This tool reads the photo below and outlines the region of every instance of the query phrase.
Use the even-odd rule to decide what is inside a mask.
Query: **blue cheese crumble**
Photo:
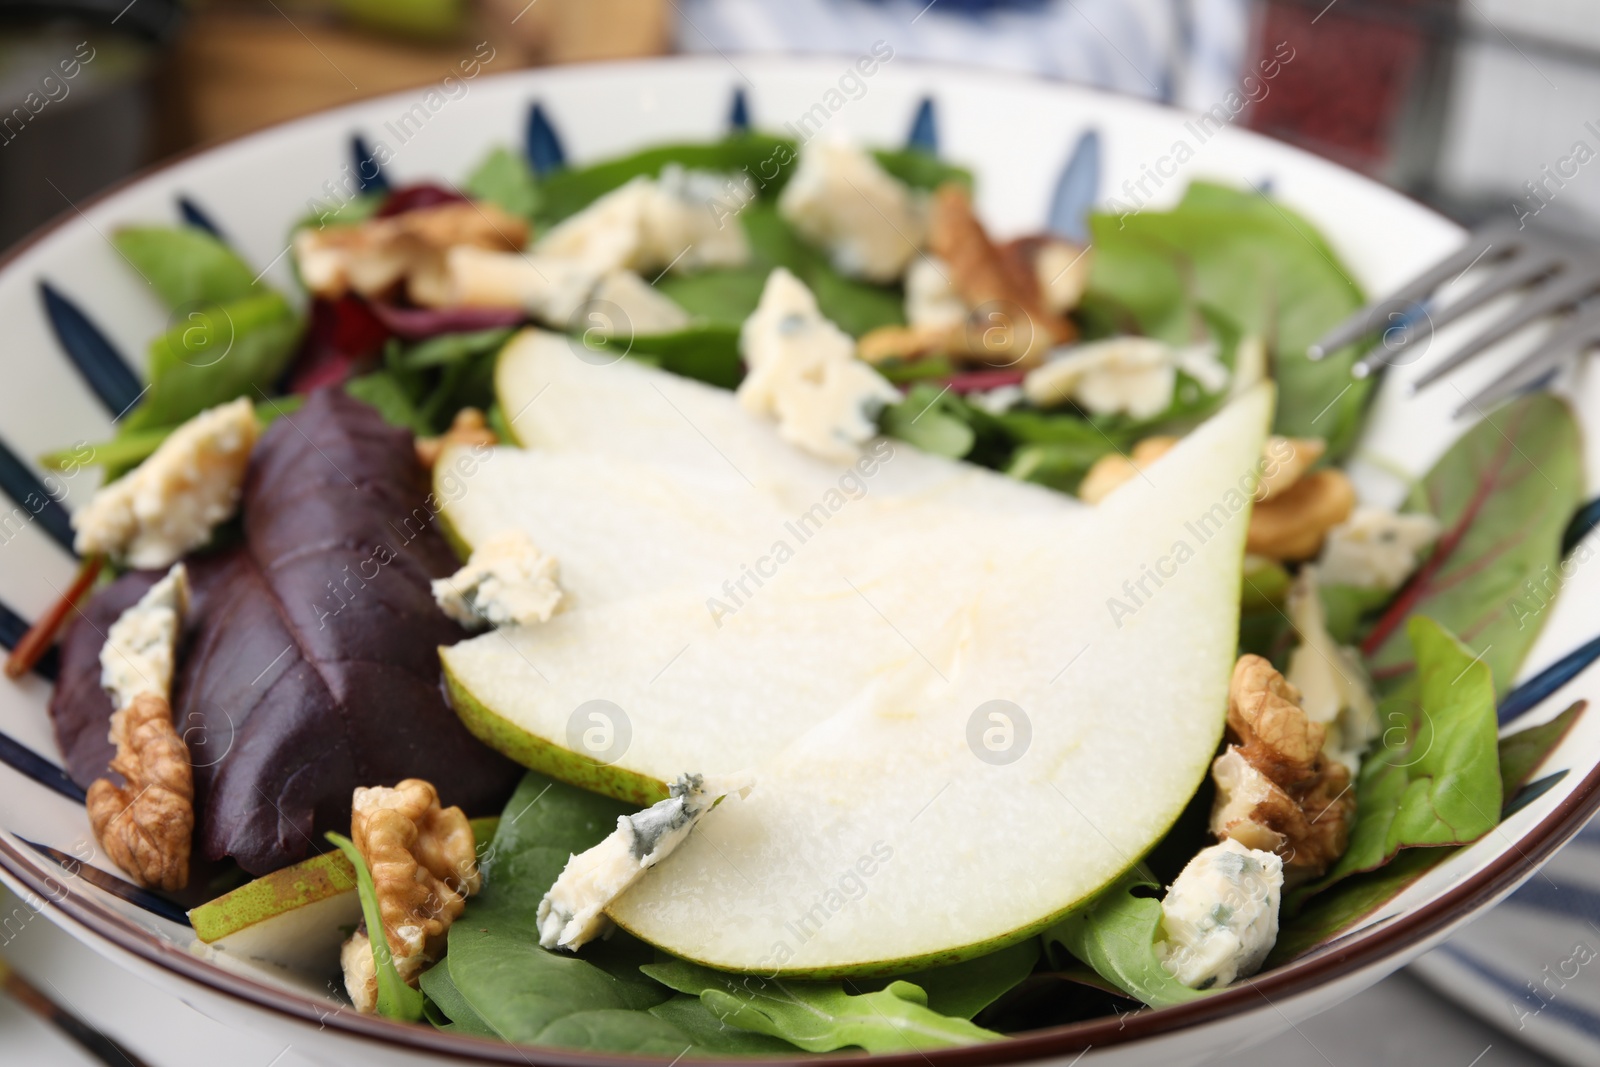
[[[242,398],[197,414],[172,432],[153,454],[131,472],[97,491],[90,503],[72,516],[76,550],[80,555],[105,554],[138,569],[165,568],[209,540],[215,527],[232,517],[238,505],[249,457],[259,433],[252,402]]]
[[[1198,852],[1174,880],[1162,902],[1162,928],[1166,938],[1156,945],[1164,966],[1181,983],[1195,989],[1221,988],[1257,972],[1276,941],[1283,875],[1281,860],[1275,854],[1251,849],[1231,839]]]
[[[115,709],[120,710],[129,707],[139,695],[149,693],[169,702],[175,665],[176,649],[183,620],[188,608],[190,592],[186,567],[179,562],[135,604],[122,613],[109,630],[100,654],[101,683],[110,695]]]
[[[437,604],[446,615],[469,628],[525,626],[548,621],[562,599],[557,560],[541,551],[526,532],[512,528],[488,538],[473,551],[466,565],[449,578],[434,580],[430,586]]]
[[[782,217],[805,239],[826,249],[833,266],[845,275],[887,284],[899,278],[918,254],[925,238],[926,212],[923,198],[890,174],[866,151],[848,143],[816,141],[803,148],[798,166],[779,197],[778,208]]]
[[[753,779],[743,774],[714,777],[687,773],[671,786],[669,798],[633,815],[619,817],[616,830],[592,849],[572,857],[539,906],[536,918],[541,946],[574,950],[609,931],[612,925],[604,910],[646,871],[664,859],[688,836],[700,819],[726,795],[745,797],[753,786]]]
[[[668,164],[656,178],[638,176],[552,228],[536,245],[538,255],[578,261],[599,276],[623,268],[650,276],[668,269],[685,272],[744,265],[751,255],[744,228],[731,209],[747,201],[750,191],[726,175]]]
[[[735,393],[740,404],[749,412],[776,418],[780,437],[815,455],[843,463],[855,461],[862,444],[877,433],[876,416],[884,405],[900,400],[900,393],[870,366],[855,357],[855,340],[821,314],[812,292],[788,270],[778,267],[768,276],[759,305],[742,326],[739,348],[750,371]]]

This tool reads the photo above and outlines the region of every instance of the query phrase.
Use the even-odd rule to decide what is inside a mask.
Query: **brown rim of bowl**
[[[1175,1033],[1304,994],[1413,947],[1445,931],[1451,923],[1511,891],[1582,828],[1600,809],[1600,767],[1598,763],[1546,818],[1483,869],[1422,906],[1369,929],[1342,936],[1258,978],[1181,1005],[1029,1032],[996,1043],[871,1057],[873,1062],[898,1067],[962,1067],[1035,1061]],[[320,1028],[331,1026],[351,1036],[406,1049],[465,1057],[483,1063],[539,1064],[554,1067],[622,1067],[667,1059],[509,1044],[343,1010],[327,1013],[329,1001],[271,986],[212,964],[169,942],[152,938],[137,924],[85,895],[79,896],[12,843],[0,835],[0,866],[42,899],[97,936],[134,955],[221,994]],[[292,119],[169,157],[107,187],[37,228],[0,256],[0,273],[31,248],[93,206],[190,159],[302,121],[412,91],[402,90]],[[995,71],[972,64],[907,62],[904,66],[965,69],[993,77],[1122,98],[1114,94],[1034,76]],[[763,1064],[823,1064],[863,1059],[861,1052],[760,1059]],[[1328,160],[1253,131],[1241,131],[1333,167]],[[658,57],[647,62],[685,65],[709,62],[704,56]],[[1434,214],[1427,206],[1352,171],[1347,176],[1371,184]],[[528,76],[527,69],[487,75],[496,79]],[[640,60],[584,65],[637,67]],[[686,1062],[731,1063],[734,1056],[702,1061],[679,1057]],[[1139,101],[1156,110],[1176,110],[1159,103]]]

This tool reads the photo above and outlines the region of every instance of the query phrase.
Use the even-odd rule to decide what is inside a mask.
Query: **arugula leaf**
[[[846,277],[834,269],[823,252],[804,242],[781,216],[773,204],[753,203],[744,209],[740,216],[750,243],[753,262],[749,270],[759,271],[763,281],[774,267],[786,267],[812,290],[822,314],[852,336],[858,337],[880,326],[903,323],[903,298],[897,288],[884,287]],[[753,302],[745,315],[756,307]]]
[[[1347,851],[1326,877],[1308,889],[1307,895],[1317,892],[1350,874],[1374,869],[1392,860],[1401,848],[1464,843],[1478,839],[1498,823],[1502,803],[1494,688],[1489,666],[1430,617],[1415,616],[1407,627],[1418,665],[1417,683],[1384,702],[1380,710],[1386,729],[1383,748],[1367,756],[1356,783],[1357,811]]]
[[[1137,867],[1078,910],[1044,933],[1045,944],[1059,944],[1115,987],[1151,1007],[1158,1008],[1189,1001],[1207,994],[1183,985],[1162,965],[1155,946],[1161,937],[1162,912],[1158,886]],[[1155,889],[1158,895],[1137,895]]]
[[[155,289],[170,311],[191,305],[225,303],[241,299],[257,292],[253,271],[233,250],[213,235],[197,227],[132,226],[119,229],[112,237],[113,245]]]
[[[464,189],[472,198],[491,202],[514,216],[531,219],[538,211],[541,200],[538,180],[524,156],[503,147],[495,147],[464,182]]]
[[[1311,900],[1281,922],[1279,937],[1266,964],[1270,967],[1291,960],[1347,931],[1458,850],[1455,846],[1404,849],[1389,863],[1378,870],[1355,875]],[[1547,723],[1535,726],[1500,739],[1498,746],[1499,765],[1508,807],[1519,789],[1557,745],[1586,707],[1581,700]]]
[[[422,437],[431,434],[431,427],[397,376],[389,370],[378,370],[345,382],[344,390],[347,394],[375,408],[385,421],[393,426],[409,430]]]
[[[947,379],[960,372],[948,357],[932,355],[909,360],[892,359],[874,365],[884,378],[893,384],[911,384],[928,379]]]
[[[1415,669],[1400,630],[1410,615],[1425,613],[1468,641],[1492,670],[1498,696],[1507,692],[1544,621],[1540,601],[1524,596],[1525,582],[1560,581],[1560,544],[1565,525],[1582,500],[1584,485],[1580,432],[1567,403],[1545,392],[1523,397],[1488,415],[1459,439],[1423,478],[1420,493],[1444,530],[1433,552],[1371,629],[1361,647],[1375,682],[1390,691],[1409,681]]]
[[[1075,493],[1088,471],[1099,458],[1115,449],[1111,444],[1102,440],[1086,440],[1024,445],[1016,450],[1005,469],[1008,475],[1019,480],[1032,482],[1070,494]]]
[[[423,1016],[423,993],[407,985],[397,972],[388,943],[372,877],[364,859],[352,841],[343,835],[330,831],[325,834],[326,839],[338,847],[355,869],[358,893],[376,964],[378,991],[377,1011],[387,1018],[418,1022]]]
[[[923,451],[952,458],[963,458],[971,452],[976,441],[976,432],[961,416],[962,404],[946,390],[924,382],[915,386],[901,402],[886,406],[880,416],[880,428],[884,434],[908,442]]]
[[[107,470],[106,483],[141,463],[152,454],[177,427],[165,426],[124,434],[109,440],[62,450],[40,456],[38,461],[48,469],[58,471],[74,470],[87,466],[102,466]],[[257,404],[254,410],[258,423],[263,429],[281,416],[296,411],[305,399],[300,396],[286,396]]]
[[[1372,381],[1353,382],[1349,370],[1359,353],[1352,347],[1312,363],[1304,352],[1323,332],[1363,305],[1362,292],[1322,237],[1304,219],[1263,196],[1197,182],[1173,211],[1091,217],[1095,254],[1088,295],[1100,319],[1137,326],[1142,332],[1175,344],[1187,344],[1202,334],[1203,307],[1215,308],[1250,334],[1267,338],[1279,391],[1275,431],[1292,436],[1320,436],[1329,440],[1329,457],[1337,459],[1355,444]]]
[[[1039,941],[1033,937],[1021,942],[970,960],[926,970],[895,976],[895,980],[907,982],[923,989],[926,994],[928,1007],[939,1014],[958,1018],[971,1019],[1016,987],[1031,974],[1040,954]],[[882,989],[886,982],[855,979],[847,983],[866,990]]]
[[[402,352],[398,358],[399,365],[409,370],[431,368],[458,362],[464,359],[497,351],[517,330],[511,326],[473,331],[441,334],[419,342]]]
[[[755,201],[739,213],[751,246],[752,260],[748,266],[712,270],[689,275],[668,275],[657,282],[655,287],[697,318],[716,326],[737,327],[755,310],[769,273],[776,267],[786,267],[812,290],[822,314],[850,334],[858,337],[876,327],[903,323],[903,299],[899,290],[845,277],[832,267],[824,253],[801,240],[771,203]]]
[[[199,412],[257,391],[269,396],[293,355],[301,334],[302,322],[281,295],[268,291],[194,312],[152,342],[149,357],[150,388],[136,408],[122,422],[121,433],[179,425]]]
[[[1148,419],[1134,419],[1124,416],[1088,416],[1073,410],[1045,411],[1024,407],[992,417],[1005,434],[1020,444],[1004,463],[1004,469],[1013,478],[1042,484],[1066,493],[1075,493],[1091,466],[1110,452],[1128,453],[1140,439],[1158,433],[1183,433],[1213,413],[1226,401],[1226,392],[1206,393],[1199,383],[1183,372],[1179,372],[1172,402],[1164,412]],[[1220,362],[1231,369],[1235,364],[1242,331],[1228,316],[1211,307],[1196,306],[1197,323],[1217,344]]]
[[[733,1026],[783,1039],[807,1051],[824,1052],[857,1045],[870,1052],[889,1052],[977,1043],[1002,1037],[965,1020],[946,1017],[929,1009],[926,991],[906,981],[896,980],[876,992],[850,995],[839,983],[777,980],[720,972],[681,960],[673,959],[641,967],[646,974],[678,992],[697,994],[711,1012]]]
[[[794,141],[761,134],[737,133],[717,142],[665,145],[580,168],[571,168],[546,175],[540,184],[541,202],[538,208],[538,220],[547,226],[573,215],[604,195],[640,175],[657,176],[667,164],[728,174],[740,181],[748,174],[748,186],[761,197],[775,197],[789,177],[796,159]]]

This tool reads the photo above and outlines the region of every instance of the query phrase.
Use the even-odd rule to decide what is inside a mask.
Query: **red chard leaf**
[[[485,330],[519,325],[528,317],[522,308],[484,307],[414,308],[374,301],[368,305],[371,313],[393,334],[407,341],[418,341],[443,334]]]
[[[308,327],[288,378],[289,392],[305,395],[321,387],[341,384],[363,366],[375,360],[391,332],[362,299],[348,295],[335,300],[317,299],[312,301]]]
[[[1443,531],[1431,554],[1376,623],[1361,645],[1374,680],[1384,691],[1395,691],[1416,672],[1405,632],[1408,618],[1427,614],[1455,634],[1491,667],[1497,695],[1504,696],[1540,629],[1551,592],[1531,593],[1530,580],[1542,582],[1559,571],[1561,538],[1569,518],[1582,501],[1583,477],[1578,429],[1568,405],[1550,394],[1538,393],[1521,398],[1490,414],[1461,437],[1422,480],[1428,509],[1439,521]]]
[[[175,717],[184,727],[196,761],[197,851],[212,860],[230,856],[253,875],[269,872],[322,850],[325,831],[347,831],[352,790],[414,776],[432,781],[444,801],[476,814],[499,810],[522,771],[472,738],[441,696],[436,648],[462,635],[432,602],[428,581],[454,571],[457,561],[431,521],[438,506],[414,457],[411,434],[388,427],[373,409],[333,389],[315,392],[300,411],[277,421],[256,448],[244,490],[244,545],[225,554],[197,558],[196,595],[176,683]],[[98,630],[147,586],[151,576],[131,573],[102,593],[69,637],[54,714],[75,778],[103,774],[108,703],[98,689]]]
[[[463,201],[468,198],[453,190],[429,183],[418,183],[393,189],[373,217],[388,217],[442,204]]]

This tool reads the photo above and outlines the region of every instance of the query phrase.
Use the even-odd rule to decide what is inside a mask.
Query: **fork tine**
[[[1562,361],[1590,346],[1600,342],[1600,307],[1595,307],[1576,315],[1518,363],[1466,401],[1455,413],[1458,417],[1468,411],[1492,406],[1528,388],[1556,369]]]
[[[1443,310],[1431,312],[1428,317],[1433,330],[1437,331],[1501,295],[1536,281],[1560,268],[1565,258],[1553,252],[1542,252],[1529,249],[1526,253],[1511,257],[1503,268],[1497,271],[1471,292],[1448,305]]]
[[[1436,381],[1440,377],[1509,337],[1540,318],[1571,305],[1600,288],[1600,278],[1587,272],[1580,272],[1570,277],[1561,276],[1528,294],[1528,298],[1507,315],[1464,344],[1446,359],[1423,375],[1413,384],[1413,392],[1419,391]]]
[[[1503,240],[1499,231],[1482,234],[1442,261],[1414,278],[1385,300],[1370,303],[1329,331],[1307,350],[1308,357],[1317,360],[1332,352],[1376,331],[1386,323],[1388,314],[1394,309],[1418,303],[1435,289],[1472,266],[1498,244],[1505,250],[1492,262],[1510,257],[1514,260],[1525,246],[1518,240]]]

